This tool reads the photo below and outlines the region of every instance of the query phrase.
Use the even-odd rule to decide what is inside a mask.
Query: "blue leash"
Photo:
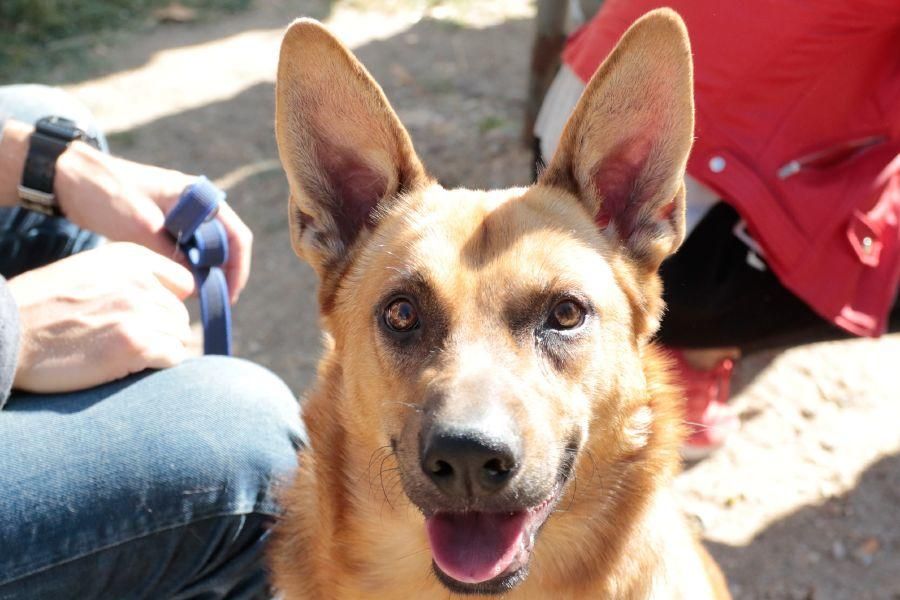
[[[201,176],[196,182],[185,189],[178,201],[166,217],[164,226],[187,258],[194,275],[199,294],[201,317],[204,334],[204,354],[232,355],[231,317],[228,286],[222,267],[228,257],[228,244],[225,229],[215,216],[226,195],[206,178]]]

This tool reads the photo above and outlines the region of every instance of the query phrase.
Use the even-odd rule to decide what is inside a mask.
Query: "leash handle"
[[[225,200],[226,194],[218,188],[204,176],[200,176],[195,182],[184,189],[177,203],[170,211],[165,220],[165,228],[179,242],[188,240],[203,223],[215,217],[218,210],[219,203]]]
[[[221,267],[228,259],[227,233],[221,223],[215,218],[220,204],[225,201],[226,194],[202,175],[196,182],[186,188],[176,204],[166,217],[164,225],[169,234],[174,238],[178,247],[185,255],[194,275],[200,301],[201,317],[204,333],[204,354],[232,355],[231,315],[228,286]]]

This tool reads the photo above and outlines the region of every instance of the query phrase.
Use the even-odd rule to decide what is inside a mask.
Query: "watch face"
[[[37,122],[35,126],[36,131],[49,136],[66,141],[70,141],[84,137],[84,132],[78,128],[74,121],[60,117],[45,117]]]

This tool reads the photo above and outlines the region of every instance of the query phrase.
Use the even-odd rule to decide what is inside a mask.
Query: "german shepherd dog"
[[[728,598],[721,572],[688,529],[671,495],[670,484],[678,469],[682,435],[679,393],[667,383],[666,364],[651,342],[663,309],[657,268],[684,237],[684,171],[693,136],[692,63],[686,28],[675,13],[663,8],[636,21],[592,79],[566,127],[557,153],[534,186],[494,191],[446,190],[426,174],[407,134],[378,85],[354,56],[316,21],[297,20],[284,36],[277,76],[276,129],[279,153],[290,184],[289,218],[294,250],[317,271],[326,350],[304,408],[312,450],[302,453],[299,475],[282,497],[286,512],[270,551],[275,585],[287,599],[443,599],[463,594],[537,599],[632,598]]]

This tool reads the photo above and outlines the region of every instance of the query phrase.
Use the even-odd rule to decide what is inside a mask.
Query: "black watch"
[[[54,183],[57,159],[68,147],[71,142],[77,140],[84,140],[96,146],[96,142],[84,131],[77,127],[74,121],[60,117],[51,116],[40,119],[35,125],[35,129],[30,138],[29,148],[20,184],[18,188],[20,205],[26,209],[52,216],[62,216],[58,201],[54,193]]]

